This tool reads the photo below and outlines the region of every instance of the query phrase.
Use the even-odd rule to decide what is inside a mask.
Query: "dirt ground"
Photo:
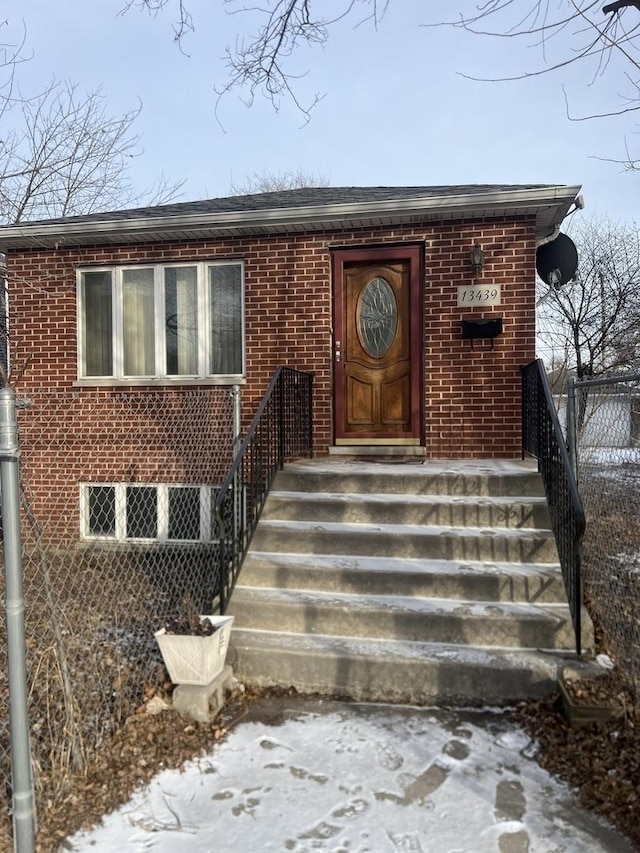
[[[170,710],[150,715],[145,704],[114,736],[87,773],[70,778],[68,788],[40,817],[36,849],[40,853],[64,849],[66,837],[80,829],[92,826],[103,816],[127,801],[134,789],[148,781],[161,769],[178,767],[188,759],[215,749],[215,745],[244,718],[254,703],[270,695],[295,695],[295,691],[238,689],[230,697],[224,709],[211,724],[193,723]],[[614,700],[622,709],[622,716],[616,720],[594,723],[574,730],[568,723],[557,695],[539,701],[526,702],[506,712],[536,740],[539,746],[537,757],[539,764],[575,789],[582,805],[603,815],[631,838],[640,849],[640,745],[637,735],[640,725],[640,714],[633,706],[630,693],[611,675],[595,687],[582,687],[583,698],[588,701]],[[45,789],[53,781],[44,779],[42,783]]]

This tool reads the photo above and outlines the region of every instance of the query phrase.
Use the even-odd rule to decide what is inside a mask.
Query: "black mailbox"
[[[471,341],[472,349],[474,339],[491,339],[493,349],[493,339],[502,333],[503,329],[503,317],[493,318],[466,320],[461,320],[462,332],[462,337]]]

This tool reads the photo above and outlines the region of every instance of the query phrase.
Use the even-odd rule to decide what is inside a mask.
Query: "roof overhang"
[[[28,223],[0,228],[0,251],[6,253],[15,249],[157,242],[275,234],[413,224],[428,221],[490,218],[508,215],[536,217],[536,240],[545,240],[558,229],[580,191],[580,186],[550,185],[454,195],[424,196],[362,202],[341,203],[267,209],[154,215],[152,208],[140,216],[111,214]]]

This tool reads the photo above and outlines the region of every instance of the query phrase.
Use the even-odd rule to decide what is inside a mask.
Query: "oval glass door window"
[[[361,294],[357,321],[360,339],[364,349],[371,357],[380,358],[386,354],[392,345],[396,335],[397,325],[397,304],[394,292],[388,282],[382,278],[376,277],[367,284]]]

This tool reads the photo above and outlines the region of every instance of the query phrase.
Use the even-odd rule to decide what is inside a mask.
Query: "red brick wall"
[[[425,242],[425,384],[424,395],[426,451],[429,458],[517,457],[520,453],[520,367],[534,358],[535,330],[534,258],[535,226],[533,216],[514,219],[462,221],[406,227],[156,244],[113,248],[97,247],[15,251],[9,254],[11,332],[10,343],[15,385],[21,395],[40,388],[70,389],[77,377],[76,314],[76,268],[91,265],[201,259],[245,259],[247,385],[242,394],[244,416],[252,414],[278,364],[315,372],[315,438],[317,452],[326,453],[332,442],[331,309],[330,246],[378,244],[405,240]],[[501,284],[502,305],[494,309],[460,309],[457,305],[457,285],[473,283],[469,259],[470,248],[479,241],[485,249],[485,270],[476,282]],[[460,321],[463,317],[499,315],[504,318],[504,333],[493,342],[481,340],[472,345],[461,337]]]

